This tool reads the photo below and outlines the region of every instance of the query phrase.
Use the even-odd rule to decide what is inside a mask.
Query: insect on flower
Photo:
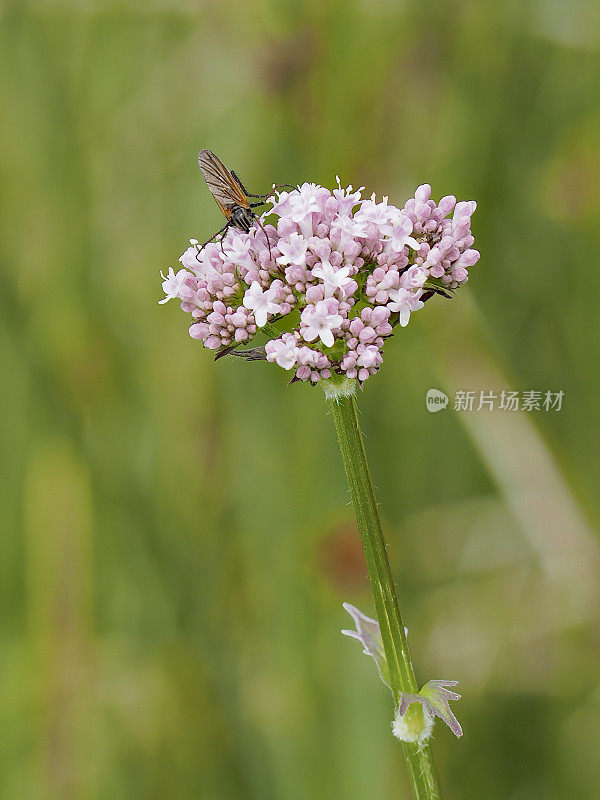
[[[224,237],[230,227],[234,227],[248,233],[255,222],[260,226],[265,234],[270,254],[270,242],[265,229],[253,209],[266,204],[274,189],[283,187],[296,188],[286,184],[274,185],[270,192],[262,195],[253,194],[247,191],[235,172],[228,170],[216,155],[208,149],[202,149],[198,156],[198,162],[204,178],[213,197],[227,220],[226,224],[200,247],[199,252],[210,242],[221,234],[221,246]],[[250,202],[248,198],[256,198],[258,202]]]

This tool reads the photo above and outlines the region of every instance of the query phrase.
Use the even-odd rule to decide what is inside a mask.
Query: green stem
[[[327,392],[335,423],[339,443],[362,543],[389,670],[391,686],[396,706],[399,702],[401,692],[416,693],[418,688],[396,594],[365,450],[357,414],[357,408],[353,393],[345,394],[343,388],[341,392]],[[414,795],[417,800],[439,800],[441,796],[429,744],[422,745],[403,743],[403,749],[408,764]],[[346,390],[350,392],[352,387],[346,385]]]

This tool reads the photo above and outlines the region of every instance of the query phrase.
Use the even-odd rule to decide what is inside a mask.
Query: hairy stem
[[[335,392],[329,398],[341,452],[363,548],[390,675],[391,687],[397,706],[402,692],[416,693],[418,689],[390,566],[362,436],[358,420],[356,402],[353,393]],[[422,745],[402,743],[409,770],[414,795],[417,800],[438,800],[441,796],[429,744]]]

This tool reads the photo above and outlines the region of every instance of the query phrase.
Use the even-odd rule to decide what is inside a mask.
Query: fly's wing
[[[226,218],[230,220],[232,207],[236,205],[249,209],[249,202],[242,190],[229,171],[212,151],[203,148],[198,155],[198,161],[201,171],[211,193]]]

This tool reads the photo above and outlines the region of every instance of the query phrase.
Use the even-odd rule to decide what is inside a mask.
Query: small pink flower
[[[235,231],[234,235],[228,238],[227,243],[224,247],[224,252],[229,260],[239,266],[251,267],[255,264],[252,259],[252,252],[254,244],[251,238],[242,234],[241,232]]]
[[[338,188],[333,190],[332,194],[336,201],[336,211],[341,215],[349,215],[354,207],[361,201],[361,193],[364,187],[360,187],[358,190],[354,191],[351,185],[345,189],[342,188],[339,176],[336,176],[336,180]]]
[[[337,290],[343,291],[344,287],[348,285],[350,267],[341,267],[337,269],[327,260],[324,260],[312,269],[312,275],[322,279],[324,286],[324,292],[325,298],[332,297]]]
[[[411,235],[413,228],[413,224],[409,217],[405,215],[400,215],[393,218],[381,226],[382,233],[389,237],[389,245],[392,250],[400,252],[407,245],[416,250],[420,249],[420,243],[414,239]]]
[[[176,274],[172,268],[169,268],[166,278],[163,273],[160,273],[163,279],[162,287],[166,297],[159,301],[159,305],[167,302],[171,299],[193,296],[193,292],[190,292],[188,286],[188,280],[192,277],[186,269],[180,269]]]
[[[266,344],[265,348],[267,360],[276,363],[284,369],[289,370],[298,362],[298,348],[293,334],[289,333],[284,333],[280,339],[271,340]]]
[[[262,327],[266,324],[268,315],[279,313],[280,309],[279,305],[275,300],[277,296],[277,289],[270,288],[264,291],[258,282],[254,281],[244,295],[243,302],[245,308],[253,311],[257,326]]]
[[[363,223],[373,224],[383,228],[398,221],[400,217],[399,209],[388,204],[388,196],[383,197],[381,204],[376,202],[376,195],[372,194],[371,199],[363,201],[360,209],[356,215],[356,219]]]
[[[331,305],[323,299],[315,305],[308,305],[303,311],[301,317],[301,322],[304,326],[303,337],[305,340],[311,342],[319,337],[326,347],[332,347],[334,343],[334,338],[333,331],[341,326],[343,320],[340,314],[330,312]]]
[[[400,281],[400,287],[407,289],[422,288],[428,277],[428,272],[423,266],[413,266],[402,274]]]
[[[305,264],[308,247],[308,241],[300,234],[296,232],[292,232],[287,239],[280,239],[277,246],[281,254],[276,260],[278,264],[287,265],[296,265],[300,266]]]
[[[352,217],[342,214],[338,214],[331,224],[331,233],[332,241],[337,243],[341,251],[345,253],[351,245],[355,244],[356,238],[365,236],[367,231],[367,227],[366,223],[358,219],[357,216]]]
[[[197,271],[200,265],[199,256],[199,250],[197,244],[191,244],[184,252],[179,259],[184,268],[193,271]]]
[[[386,305],[391,311],[399,312],[399,323],[403,328],[408,324],[411,312],[418,310],[423,307],[424,303],[418,299],[422,294],[421,290],[415,293],[409,290],[402,288],[389,291],[390,302]]]

